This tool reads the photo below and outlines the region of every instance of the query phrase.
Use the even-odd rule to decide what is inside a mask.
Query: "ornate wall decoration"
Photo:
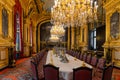
[[[4,7],[2,10],[2,29],[3,37],[7,37],[8,35],[8,14],[6,9]]]

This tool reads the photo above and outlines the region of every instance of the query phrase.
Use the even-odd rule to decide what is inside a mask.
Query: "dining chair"
[[[89,65],[90,64],[92,56],[93,55],[89,54],[88,53],[86,61]]]
[[[83,61],[85,61],[86,63],[87,55],[85,52],[83,55]]]
[[[112,78],[113,66],[111,65],[109,66],[108,67],[104,69],[103,74],[102,80],[113,80],[110,78]]]
[[[81,53],[79,57],[80,60],[84,59],[83,58],[83,53]]]
[[[47,64],[43,66],[44,75],[44,79],[47,80],[59,80],[59,67],[57,67],[51,64]]]
[[[74,69],[73,70],[73,80],[92,80],[92,69],[91,69],[87,67],[79,67]]]
[[[112,80],[112,78],[113,66],[111,65],[109,66],[105,68],[104,68],[102,76],[102,78],[101,78],[98,76],[94,76],[92,80]]]
[[[94,70],[94,76],[100,76],[98,77],[102,78],[104,67],[105,69],[105,62],[106,62],[105,58],[100,58],[98,61],[96,68]]]
[[[97,68],[102,69],[104,69],[106,61],[106,59],[105,58],[101,58],[98,60],[97,67]]]
[[[91,63],[90,64],[94,67],[96,67],[97,63],[98,60],[96,56],[93,56],[91,60]]]
[[[38,79],[38,75],[37,64],[35,62],[31,61],[30,63],[31,63],[32,74],[33,80],[40,80]]]

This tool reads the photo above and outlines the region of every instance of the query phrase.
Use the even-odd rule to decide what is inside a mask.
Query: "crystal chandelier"
[[[97,7],[97,2],[93,0],[55,0],[55,4],[54,5],[51,9],[51,22],[52,24],[56,24],[56,23],[60,25],[63,25],[65,27],[69,27],[69,26],[73,27],[77,26],[81,26],[87,23],[88,22],[98,21],[97,20],[97,9],[98,5]]]
[[[50,32],[52,35],[56,35],[56,36],[60,37],[64,36],[65,32],[64,27],[63,29],[63,25],[57,25],[57,24],[53,26],[52,27],[50,31]]]
[[[51,35],[50,40],[52,42],[58,42],[59,41],[59,37],[55,35]]]

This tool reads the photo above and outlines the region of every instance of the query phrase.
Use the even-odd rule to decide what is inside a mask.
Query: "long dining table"
[[[70,61],[66,63],[62,62],[61,63],[61,58],[60,57],[55,55],[53,52],[53,50],[49,50],[51,51],[48,51],[47,60],[46,59],[46,64],[50,64],[50,63],[57,67],[59,67],[59,76],[60,80],[73,80],[73,69],[75,68],[82,67],[84,63],[84,66],[91,68],[92,68],[92,66],[86,63],[85,62],[78,59],[68,54],[65,54],[67,58],[67,59]]]

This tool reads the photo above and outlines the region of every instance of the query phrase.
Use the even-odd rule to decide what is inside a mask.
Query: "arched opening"
[[[36,45],[37,51],[38,52],[42,49],[46,47],[50,47],[49,48],[54,46],[57,44],[55,43],[50,41],[49,39],[51,35],[50,34],[50,30],[52,26],[52,25],[49,20],[46,20],[46,21],[39,23],[37,27],[36,36],[36,41],[37,47]],[[58,45],[59,43],[61,47],[65,47],[66,49],[67,45],[67,38],[68,34],[67,36],[68,30],[69,29],[65,28],[65,35],[62,37],[61,38],[62,41],[57,43]]]

